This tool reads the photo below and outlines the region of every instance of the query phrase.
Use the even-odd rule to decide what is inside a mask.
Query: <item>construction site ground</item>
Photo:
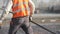
[[[60,18],[59,14],[54,15],[56,14],[51,15],[53,14],[47,14],[49,15],[45,14],[43,15],[39,14],[35,14],[37,15],[33,15],[33,21],[39,24],[40,25],[41,25],[50,30],[54,32],[59,34],[60,33],[56,32],[60,30]],[[10,24],[11,17],[7,17],[3,22],[2,29],[0,29],[0,34],[8,34],[9,26],[9,22]],[[35,34],[53,34],[49,32],[34,24],[30,22],[31,25],[33,29],[34,33]],[[20,28],[17,33],[18,34],[25,34],[23,30]]]

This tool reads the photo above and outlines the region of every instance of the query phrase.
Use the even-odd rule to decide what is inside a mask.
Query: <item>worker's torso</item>
[[[29,11],[28,2],[30,0],[13,0],[13,3],[12,10],[14,14],[13,13],[13,18],[19,17],[28,16],[29,15]]]

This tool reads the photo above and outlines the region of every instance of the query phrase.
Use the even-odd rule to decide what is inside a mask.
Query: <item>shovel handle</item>
[[[33,21],[29,21],[35,24],[45,30],[53,34],[57,34],[56,33],[40,25]]]

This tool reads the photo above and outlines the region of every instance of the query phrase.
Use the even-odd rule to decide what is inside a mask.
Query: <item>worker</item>
[[[35,8],[34,4],[33,4],[32,0],[9,0],[9,2],[4,10],[3,14],[1,15],[0,22],[2,22],[8,14],[11,9],[12,9],[12,16],[13,14],[10,24],[10,26],[8,34],[16,34],[17,30],[20,28],[22,28],[26,34],[33,34],[33,30],[29,22],[29,19],[32,20],[32,16],[34,12]]]

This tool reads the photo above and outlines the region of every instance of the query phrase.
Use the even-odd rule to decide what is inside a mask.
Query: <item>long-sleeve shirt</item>
[[[7,5],[2,14],[0,19],[3,20],[4,20],[4,19],[8,14],[11,9],[13,4],[12,0],[10,0]],[[34,7],[33,11],[34,13],[35,7],[35,6],[31,0],[28,1],[32,4],[33,9]]]
[[[33,0],[29,0],[29,5],[28,3],[30,10],[30,16],[32,16],[33,15],[35,10],[35,6],[33,2],[31,1]]]

